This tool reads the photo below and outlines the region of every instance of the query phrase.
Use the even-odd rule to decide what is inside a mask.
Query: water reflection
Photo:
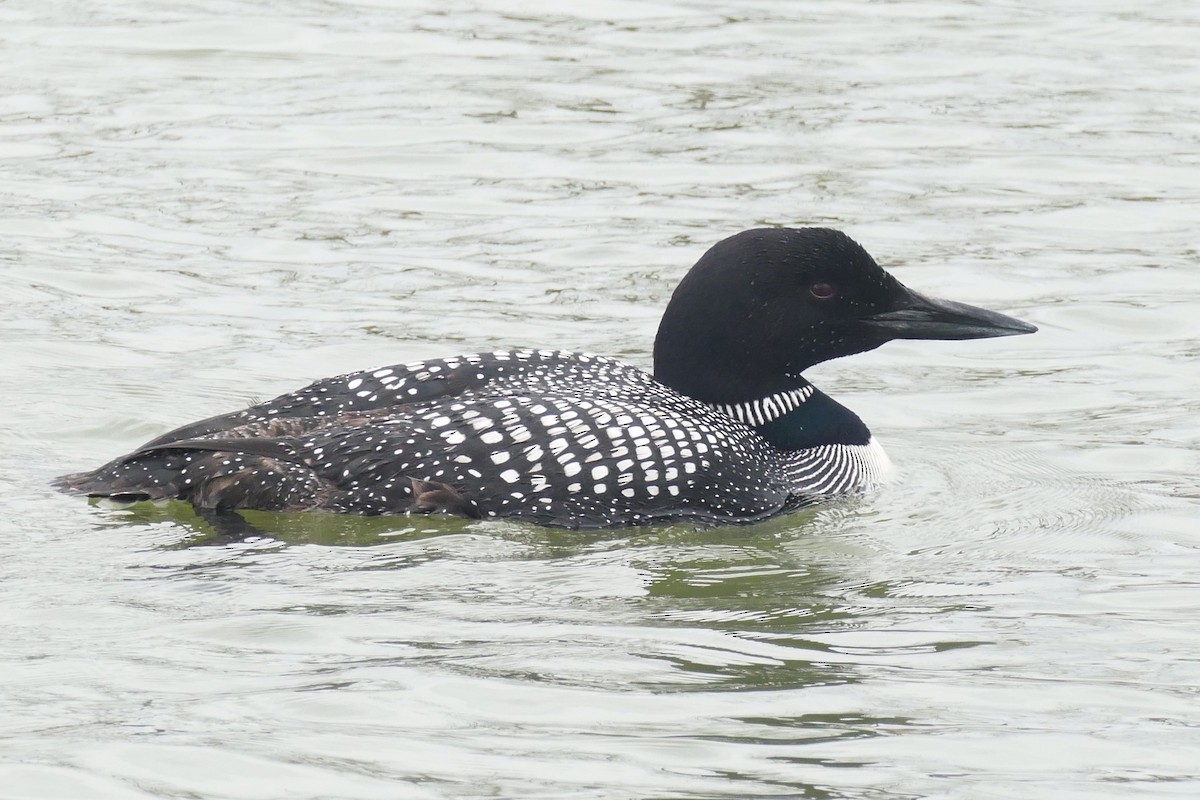
[[[217,546],[185,507],[150,507],[125,512],[130,529],[171,519],[185,538],[150,550],[141,584],[168,582],[187,595],[213,583],[251,598],[234,620],[195,622],[173,631],[174,647],[194,654],[218,646],[252,669],[286,657],[291,681],[287,690],[240,700],[218,696],[203,701],[207,714],[236,719],[253,714],[261,725],[331,742],[330,727],[360,736],[386,734],[406,745],[416,729],[434,733],[450,762],[425,763],[420,769],[429,781],[463,780],[463,759],[521,758],[527,746],[560,740],[562,768],[579,769],[595,759],[669,757],[704,797],[738,797],[766,786],[811,797],[843,797],[815,777],[823,768],[861,766],[861,759],[806,754],[812,749],[887,735],[913,722],[893,713],[879,713],[837,692],[869,679],[861,668],[877,654],[867,639],[855,651],[828,640],[832,633],[855,630],[871,608],[855,594],[881,589],[846,571],[846,547],[828,544],[852,506],[826,516],[821,508],[748,527],[699,529],[685,525],[585,534],[503,523],[476,523],[451,519],[249,514],[265,537]],[[890,653],[929,646],[888,641],[879,644]],[[367,763],[383,769],[384,757],[366,755]],[[718,760],[698,754],[723,747]]]
[[[402,646],[412,653],[396,663],[429,663],[475,676],[546,682],[568,686],[608,686],[616,669],[627,692],[768,691],[851,684],[862,680],[861,666],[887,660],[977,646],[981,640],[908,632],[867,632],[869,617],[908,608],[923,619],[967,607],[960,597],[907,599],[907,584],[863,581],[861,553],[847,551],[836,532],[854,512],[854,500],[750,526],[707,528],[683,525],[582,534],[507,523],[480,523],[443,517],[365,518],[323,514],[246,514],[255,527],[254,535],[236,540],[212,531],[183,504],[137,505],[123,512],[122,525],[136,527],[170,521],[187,535],[155,549],[171,557],[158,561],[149,553],[150,575],[255,592],[257,580],[292,585],[295,595],[285,608],[259,607],[260,613],[328,617],[354,613],[378,615],[382,630],[359,641],[387,648]],[[438,626],[412,625],[412,619],[439,619]]]

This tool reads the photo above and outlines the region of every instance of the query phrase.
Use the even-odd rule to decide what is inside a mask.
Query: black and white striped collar
[[[815,393],[815,387],[810,384],[801,387],[777,393],[764,398],[733,404],[709,404],[715,409],[749,426],[756,427],[764,425],[783,416],[798,407],[810,398]]]

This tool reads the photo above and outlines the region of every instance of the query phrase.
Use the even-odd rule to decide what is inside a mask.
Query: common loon
[[[507,518],[566,528],[603,528],[684,519],[737,523],[758,521],[825,497],[867,491],[879,483],[891,464],[860,418],[809,383],[801,373],[816,363],[873,349],[892,339],[970,339],[1033,333],[1037,327],[1000,313],[918,294],[884,271],[863,248],[842,232],[824,228],[762,228],[736,234],[711,247],[682,279],[666,308],[653,346],[654,375],[606,357],[551,350],[497,351],[396,365],[333,377],[237,412],[210,418],[176,429],[91,472],[61,476],[56,482],[63,491],[124,501],[180,499],[202,510],[330,511],[357,514],[445,513],[470,518]]]

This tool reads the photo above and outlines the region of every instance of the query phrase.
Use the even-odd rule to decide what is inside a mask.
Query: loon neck
[[[715,409],[753,428],[775,447],[785,451],[799,450],[828,445],[867,445],[871,437],[870,431],[857,415],[819,390],[806,380],[801,385],[765,396],[737,403],[708,404]]]

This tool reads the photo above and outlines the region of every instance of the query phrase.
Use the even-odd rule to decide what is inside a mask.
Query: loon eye
[[[827,300],[833,298],[836,294],[836,289],[832,284],[825,282],[818,282],[813,284],[809,288],[810,294],[815,298],[821,300]]]

